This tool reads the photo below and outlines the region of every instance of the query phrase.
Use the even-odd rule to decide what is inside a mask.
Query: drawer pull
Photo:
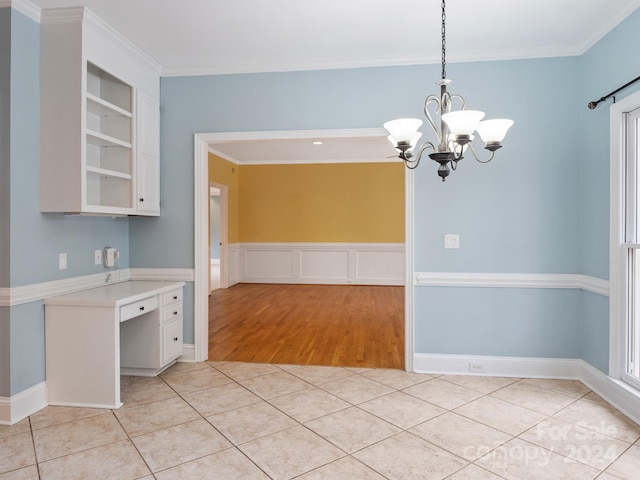
[[[140,311],[144,311],[144,306],[142,306],[140,307],[139,308]]]
[[[178,341],[178,337],[174,337],[174,339],[173,340],[177,342]]]
[[[178,312],[176,311],[173,312],[174,315],[178,315]]]
[[[177,294],[176,296],[175,294],[173,297],[174,300],[177,300],[178,298]]]

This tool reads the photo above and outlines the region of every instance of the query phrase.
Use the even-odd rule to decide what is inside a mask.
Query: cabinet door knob
[[[140,202],[144,202],[144,198],[140,198],[139,200]]]
[[[178,298],[177,294],[176,296],[175,294],[173,297],[174,300],[177,300]]]
[[[178,315],[178,312],[176,311],[173,312],[174,315]]]
[[[178,337],[174,337],[174,341],[178,342],[176,341],[178,341]]]
[[[142,306],[138,309],[141,311],[144,311],[144,306]]]

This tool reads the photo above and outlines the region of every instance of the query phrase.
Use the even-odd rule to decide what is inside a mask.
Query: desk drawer
[[[127,305],[120,307],[120,321],[122,322],[130,319],[144,314],[157,309],[158,305],[157,295],[149,298]]]
[[[183,289],[182,288],[170,292],[162,294],[162,305],[165,306],[169,305],[175,302],[182,302],[183,296]]]
[[[162,318],[163,323],[175,318],[182,316],[182,302],[177,304],[163,309]]]

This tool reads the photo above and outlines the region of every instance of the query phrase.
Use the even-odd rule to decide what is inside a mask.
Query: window
[[[611,277],[611,332],[610,355],[610,375],[640,390],[640,147],[640,92],[627,98],[611,107]]]

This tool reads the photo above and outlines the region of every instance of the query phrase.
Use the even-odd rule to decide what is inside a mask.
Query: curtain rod
[[[599,103],[604,101],[610,97],[614,96],[617,93],[627,87],[639,81],[640,81],[640,75],[634,79],[603,97],[596,101],[592,101],[588,103],[588,108],[592,110],[596,108]],[[615,96],[614,98],[614,104],[615,102]]]

